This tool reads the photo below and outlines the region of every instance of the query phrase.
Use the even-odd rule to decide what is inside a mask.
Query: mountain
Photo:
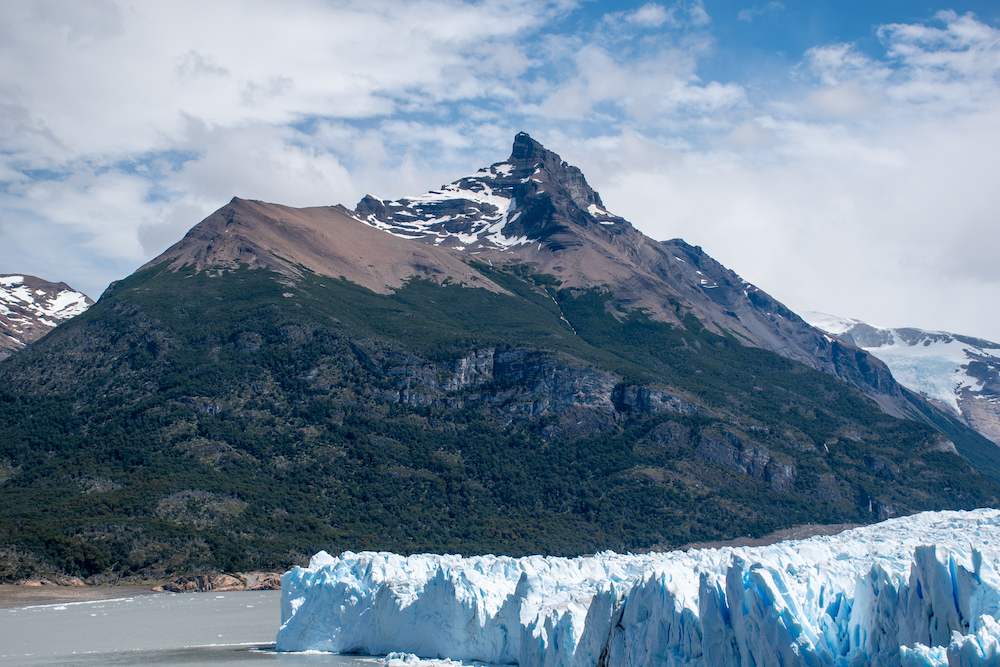
[[[645,311],[654,320],[678,325],[691,313],[711,331],[734,336],[744,343],[769,350],[854,383],[894,416],[917,418],[920,412],[894,383],[881,363],[827,338],[780,303],[705,254],[701,248],[677,239],[659,243],[643,235],[625,220],[606,211],[598,193],[589,187],[582,173],[523,133],[515,137],[511,158],[419,198],[383,201],[367,196],[356,209],[364,222],[400,237],[443,248],[455,248],[489,262],[523,262],[537,272],[554,276],[563,287],[578,289],[610,289],[614,295],[608,307]]]
[[[832,316],[816,312],[809,312],[802,315],[816,327],[841,340],[865,350],[885,363],[899,383],[940,407],[956,415],[967,425],[1000,446],[1000,344],[972,337],[940,331],[928,331],[915,328],[882,328],[857,320]]]
[[[383,201],[367,195],[352,212],[342,206],[300,209],[235,199],[144,268],[169,260],[173,266],[269,267],[296,280],[301,266],[320,275],[340,276],[380,293],[397,288],[413,275],[498,290],[468,265],[470,260],[499,265],[523,264],[536,274],[552,275],[562,288],[611,290],[610,310],[646,311],[652,320],[676,325],[692,314],[710,331],[734,336],[748,345],[764,348],[854,383],[893,416],[925,420],[921,409],[898,387],[883,364],[858,349],[830,340],[780,303],[680,238],[662,243],[649,239],[625,220],[608,212],[581,172],[522,132],[515,137],[511,157],[423,196]],[[355,224],[359,221],[409,243],[400,243]]]
[[[20,275],[0,275],[0,361],[13,352],[42,337],[57,325],[81,313],[94,303],[90,298],[63,283],[53,283],[32,276]]]
[[[285,567],[323,549],[570,555],[610,549],[634,550],[753,535],[804,523],[865,523],[922,510],[973,508],[1000,503],[1000,471],[990,442],[895,383],[886,367],[867,353],[813,329],[782,305],[684,241],[655,242],[606,210],[581,173],[524,134],[516,136],[510,158],[418,198],[383,200],[368,196],[353,210],[340,206],[298,209],[237,198],[199,224],[161,256],[107,290],[95,306],[0,365],[0,579],[50,567],[97,581],[211,568],[243,571]],[[936,426],[900,418],[912,414]]]
[[[681,239],[657,243],[605,209],[599,194],[590,187],[581,172],[523,132],[514,138],[511,157],[419,197],[383,200],[367,195],[353,211],[341,206],[300,209],[236,199],[193,229],[185,238],[143,268],[169,261],[172,267],[268,267],[297,281],[303,267],[319,275],[338,276],[379,293],[394,291],[414,276],[503,291],[470,266],[470,261],[500,266],[522,265],[535,274],[551,276],[562,289],[607,291],[609,312],[644,312],[654,321],[678,325],[691,315],[711,332],[732,336],[747,345],[766,349],[853,383],[891,415],[931,424],[951,439],[968,458],[986,469],[999,471],[982,439],[971,438],[952,417],[934,410],[898,385],[883,362],[857,347],[825,335],[769,295]]]

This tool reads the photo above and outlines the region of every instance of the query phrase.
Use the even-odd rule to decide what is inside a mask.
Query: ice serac
[[[64,283],[54,283],[29,275],[0,275],[0,360],[40,338],[59,324],[85,311],[94,301]]]
[[[296,568],[282,576],[282,624],[277,636],[278,651],[315,650],[383,655],[397,651],[424,657],[543,667],[679,665],[722,667],[806,666],[997,665],[1000,643],[1000,510],[978,510],[969,512],[928,512],[830,536],[752,548],[728,548],[641,555],[602,554],[572,559],[535,556],[521,559],[492,556],[471,557],[347,552],[336,558],[321,551],[306,568]]]

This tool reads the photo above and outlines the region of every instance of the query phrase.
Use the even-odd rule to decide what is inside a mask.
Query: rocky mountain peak
[[[0,359],[6,358],[11,353],[40,338],[62,322],[81,313],[94,303],[91,299],[64,283],[53,283],[30,275],[0,275]]]
[[[521,132],[516,135],[513,143],[511,157],[507,162],[515,166],[521,166],[527,163],[532,163],[532,164],[552,158],[558,160],[558,156],[546,149],[540,143],[533,139],[526,132]]]
[[[554,250],[579,245],[580,241],[574,237],[577,229],[598,229],[628,223],[605,210],[599,194],[590,187],[579,169],[568,164],[525,133],[519,133],[514,140],[510,158],[423,195],[384,201],[368,194],[356,207],[357,218],[361,221],[400,237],[434,245],[472,252],[506,250],[539,242]]]
[[[523,185],[528,185],[524,194],[537,194],[541,187],[531,186],[532,180],[542,186],[548,186],[549,196],[562,196],[567,198],[583,211],[588,211],[593,204],[602,209],[603,204],[598,193],[590,187],[580,169],[563,161],[559,155],[545,148],[527,134],[522,132],[515,137],[511,157],[506,162],[514,167],[513,175],[521,177]]]

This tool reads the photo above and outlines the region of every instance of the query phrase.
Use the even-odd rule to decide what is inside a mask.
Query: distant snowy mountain
[[[805,312],[800,315],[812,325],[843,341],[865,350],[885,363],[899,383],[959,415],[966,424],[1000,446],[1000,344],[976,338],[945,332],[906,328],[882,328],[857,320],[833,316],[817,312]]]
[[[40,338],[59,324],[85,311],[94,301],[64,283],[53,283],[33,276],[23,275],[0,275],[0,361],[15,351]]]

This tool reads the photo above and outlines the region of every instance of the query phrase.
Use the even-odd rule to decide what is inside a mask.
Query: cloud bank
[[[9,0],[0,11],[0,268],[68,281],[93,296],[167,247],[199,220],[235,195],[299,206],[355,203],[367,192],[388,197],[416,194],[506,157],[513,134],[524,129],[584,171],[610,208],[655,238],[685,237],[792,307],[867,319],[883,325],[940,328],[1000,340],[1000,316],[991,312],[1000,284],[1000,266],[992,256],[1000,238],[990,187],[1000,163],[1000,31],[972,15],[952,12],[877,27],[878,54],[852,43],[816,43],[777,84],[703,78],[706,63],[726,52],[719,24],[781,18],[788,13],[781,3],[754,5],[729,17],[711,16],[701,2],[642,3],[631,10],[600,14],[591,3],[424,0],[410,3],[295,0],[279,6],[257,0],[209,3],[42,0]]]

